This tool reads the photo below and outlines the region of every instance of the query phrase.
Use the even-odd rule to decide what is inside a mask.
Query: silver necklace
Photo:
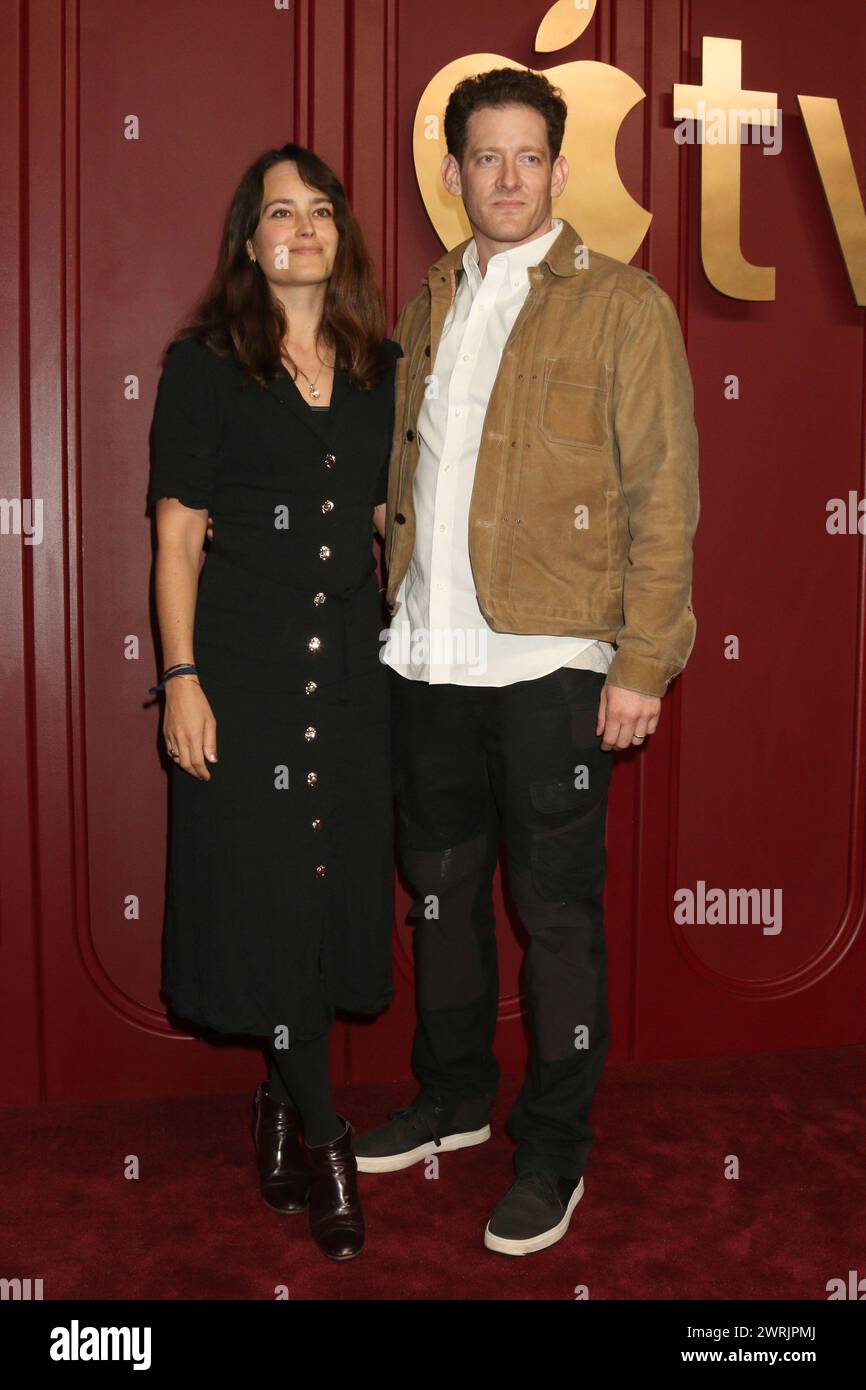
[[[309,384],[308,388],[309,394],[312,398],[317,399],[321,396],[321,390],[315,385],[326,363],[322,363],[316,375],[315,379],[310,379],[308,375],[297,362],[295,365],[297,369],[305,378]]]

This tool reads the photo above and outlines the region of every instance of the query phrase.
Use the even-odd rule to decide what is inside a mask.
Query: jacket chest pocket
[[[540,399],[538,423],[542,435],[553,444],[597,450],[605,448],[609,440],[607,371],[604,364],[586,356],[569,355],[544,358],[544,376]]]

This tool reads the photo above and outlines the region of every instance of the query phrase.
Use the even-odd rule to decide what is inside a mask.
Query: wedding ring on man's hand
[[[179,758],[179,750],[169,748],[168,751],[169,755],[173,758]]]

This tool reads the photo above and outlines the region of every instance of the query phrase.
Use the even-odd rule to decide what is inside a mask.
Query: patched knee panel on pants
[[[456,846],[440,851],[405,849],[402,858],[402,868],[417,897],[410,918],[413,924],[417,999],[420,1009],[458,1008],[473,1002],[483,994],[485,985],[477,936],[473,922],[473,905],[485,866],[487,854],[487,835],[482,835]]]
[[[530,1013],[538,1056],[544,1061],[560,1061],[583,1057],[607,1037],[608,1025],[605,993],[599,1017],[599,992],[606,989],[606,953],[602,923],[578,905],[545,901],[536,890],[531,872],[513,865],[509,873],[512,895],[528,938],[524,973]]]

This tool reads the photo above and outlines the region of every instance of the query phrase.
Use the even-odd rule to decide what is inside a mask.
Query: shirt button
[[[326,514],[332,512],[335,506],[334,502],[331,500],[326,500],[322,502],[321,507],[322,512]]]
[[[317,729],[313,726],[308,726],[305,730],[304,738],[307,742],[311,742],[315,740],[317,736]]]
[[[309,787],[315,787],[318,782],[318,776],[316,772],[308,772],[306,775],[306,782]]]
[[[313,600],[314,605],[320,606],[326,602],[326,594],[320,591],[314,595]]]
[[[447,528],[445,524],[440,524],[439,528],[438,528],[440,532],[444,532],[448,529]]]
[[[312,652],[318,651],[321,647],[321,639],[315,635],[307,643],[308,650]]]
[[[415,431],[411,428],[406,431],[406,439],[410,442],[414,441],[415,437]]]
[[[311,680],[306,683],[305,688],[305,694],[310,695],[317,690],[317,682]]]
[[[311,823],[311,827],[314,832],[317,832],[321,830],[323,826],[323,820],[319,818],[314,818]]]
[[[330,469],[334,467],[336,463],[336,459],[334,453],[329,453],[325,455],[324,460],[325,466]]]
[[[315,873],[318,878],[323,878],[326,874],[326,867],[324,864],[316,865]]]
[[[329,558],[331,554],[331,550],[330,547],[324,545],[319,548],[319,557],[321,560],[325,560]]]

